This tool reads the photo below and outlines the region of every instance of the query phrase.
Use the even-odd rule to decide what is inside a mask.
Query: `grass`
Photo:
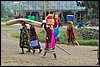
[[[11,26],[1,25],[1,29],[4,30],[12,30],[19,29],[18,26]]]
[[[10,18],[1,18],[1,22],[6,22],[7,21],[12,19]]]
[[[15,32],[15,33],[10,34],[10,36],[17,38],[21,37],[20,36],[19,32]]]
[[[99,40],[93,39],[88,40],[84,40],[81,38],[77,36],[77,40],[81,46],[82,45],[88,46],[86,45],[93,46],[98,46],[98,44]],[[61,44],[67,44],[67,39],[66,35],[65,30],[61,30],[61,32],[60,30],[61,34],[60,38]],[[38,33],[38,37],[39,35],[40,42],[44,43],[45,41],[45,34],[46,34],[44,30],[42,31],[37,31]],[[16,38],[19,38],[19,33],[17,31],[16,33],[13,33],[10,35]],[[75,43],[76,45],[78,44],[76,43]]]
[[[80,38],[82,37],[76,36],[77,38],[77,40],[81,46],[82,45],[88,46],[86,45],[94,46],[98,46],[99,40],[93,39],[87,40]],[[60,30],[60,40],[61,44],[67,44],[66,30]],[[45,38],[46,34],[45,30],[37,30],[38,35],[40,40],[40,42],[44,43],[45,42]],[[5,30],[12,30],[10,29],[14,30],[19,28],[15,26],[9,26],[1,25],[1,28]],[[19,34],[20,36],[19,32],[16,32],[9,35],[13,36],[11,37],[19,38]],[[81,29],[77,29],[74,31],[83,30]],[[75,42],[75,44],[76,44],[76,43]]]
[[[90,40],[76,40],[78,41],[80,45],[85,45],[85,46],[89,45],[90,46],[98,46],[99,40],[92,39]]]

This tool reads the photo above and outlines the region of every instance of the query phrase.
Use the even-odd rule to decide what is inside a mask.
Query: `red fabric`
[[[50,14],[46,17],[46,24],[49,25],[54,25],[54,21],[53,16],[54,15]]]
[[[52,27],[56,28],[58,24],[58,19],[54,18],[54,26]]]
[[[52,16],[54,15],[50,14],[45,18],[48,19],[52,19],[54,17]]]
[[[54,25],[54,19],[47,19],[46,24],[48,25],[51,24],[49,25]]]
[[[58,23],[62,22],[61,21],[60,17],[59,19],[58,17]]]

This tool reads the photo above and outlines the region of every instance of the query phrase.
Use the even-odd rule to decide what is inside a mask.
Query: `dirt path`
[[[53,59],[53,55],[49,54],[47,54],[45,58],[42,58],[41,55],[43,55],[43,50],[42,52],[42,53],[39,54],[38,51],[38,49],[35,54],[32,54],[32,52],[29,53],[25,52],[25,54],[18,54],[22,51],[21,50],[19,46],[19,39],[14,38],[8,35],[13,32],[17,32],[19,30],[12,30],[14,31],[8,30],[2,30],[1,28],[1,66],[98,66],[100,65],[96,65],[97,61],[96,55],[96,51],[90,51],[96,49],[99,47],[95,46],[76,46],[78,45],[74,46],[67,45],[61,44],[57,44],[61,47],[67,51],[71,53],[71,55],[69,55],[64,52],[58,48],[56,46],[56,50],[55,50],[57,54],[57,60],[53,60],[52,57]],[[41,43],[42,49],[44,48],[43,47],[44,43]],[[26,52],[26,49],[25,50]]]

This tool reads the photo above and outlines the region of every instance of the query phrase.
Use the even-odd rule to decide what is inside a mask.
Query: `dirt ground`
[[[21,50],[19,46],[19,39],[11,37],[9,34],[13,32],[20,31],[18,30],[2,30],[1,28],[1,66],[98,66],[100,65],[96,65],[97,61],[97,51],[92,51],[90,50],[94,50],[99,48],[96,46],[79,46],[75,45],[75,46],[60,44],[56,44],[61,47],[62,47],[62,48],[72,54],[70,55],[68,54],[63,51],[57,47],[56,48],[55,50],[57,54],[57,60],[52,59],[53,57],[53,55],[51,54],[47,54],[45,58],[42,58],[41,55],[43,55],[44,51],[44,50],[40,53],[39,54],[37,49],[35,54],[33,54],[31,50],[31,52],[26,52],[27,49],[25,49],[25,54],[18,54],[22,51]],[[44,43],[41,43],[42,48],[43,50]]]

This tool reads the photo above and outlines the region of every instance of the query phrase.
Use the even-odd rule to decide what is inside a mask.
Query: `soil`
[[[22,51],[21,50],[19,46],[19,39],[12,37],[8,34],[12,34],[10,33],[14,32],[12,33],[17,32],[20,30],[2,30],[1,28],[1,66],[98,66],[100,65],[96,65],[97,61],[98,61],[97,58],[97,51],[90,51],[93,50],[98,49],[98,46],[82,46],[74,45],[76,46],[61,44],[57,44],[57,45],[65,50],[71,54],[71,55],[68,54],[63,51],[57,47],[56,48],[55,50],[57,55],[57,60],[53,59],[53,55],[48,53],[45,58],[41,57],[42,54],[43,56],[44,50],[40,53],[38,53],[38,48],[35,53],[34,55],[31,50],[31,52],[27,52],[26,53],[27,49],[23,49],[25,50],[25,54],[18,54]],[[41,43],[42,50],[44,47],[44,43]]]

